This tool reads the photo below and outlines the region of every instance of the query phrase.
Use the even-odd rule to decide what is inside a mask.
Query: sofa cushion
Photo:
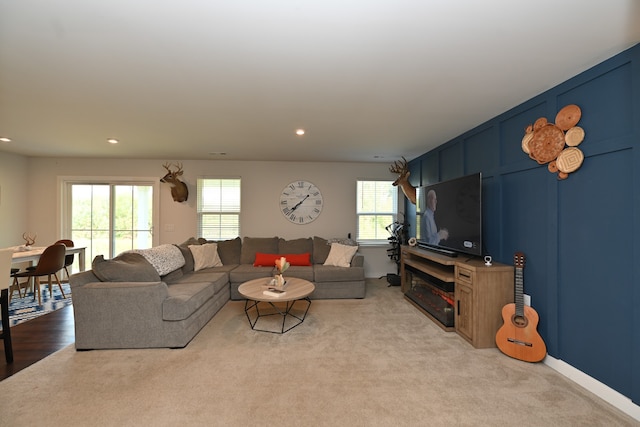
[[[185,275],[180,279],[171,285],[180,285],[186,283],[208,283],[213,286],[214,294],[215,294],[229,287],[228,274],[225,272],[221,272],[210,270],[202,270],[191,274]]]
[[[302,279],[314,282],[315,278],[314,273],[314,266],[308,265],[310,266],[293,266],[293,265],[287,269],[283,275],[285,280],[289,277],[293,277]]]
[[[240,261],[242,242],[239,236],[238,238],[227,240],[221,241],[217,241],[218,247],[218,253],[223,264],[224,265],[240,264]]]
[[[146,249],[136,249],[125,252],[138,253],[145,257],[157,271],[160,276],[165,275],[181,267],[185,264],[185,260],[180,251],[174,244],[164,244]]]
[[[163,301],[162,308],[162,316],[163,320],[178,321],[186,319],[200,308],[208,300],[214,296],[214,287],[208,282],[196,282],[194,283],[187,283],[173,284],[168,287],[168,297]]]
[[[161,276],[161,280],[167,284],[173,283],[177,281],[181,278],[182,278],[184,274],[183,269],[179,268],[165,275]]]
[[[240,264],[253,264],[257,252],[268,253],[278,253],[278,237],[264,238],[257,238],[245,237],[242,243],[240,262]]]
[[[314,271],[314,277],[315,283],[334,282],[364,281],[364,267],[341,267],[321,265],[313,265]]]
[[[331,248],[326,239],[320,237],[314,236],[313,241],[313,260],[314,264],[323,264],[326,260]]]
[[[180,245],[176,245],[176,247],[180,250],[182,255],[185,260],[185,263],[182,268],[183,273],[188,273],[193,272],[194,268],[194,262],[193,255],[191,251],[188,247],[188,245],[184,246],[182,244]]]
[[[338,243],[332,243],[329,254],[326,260],[323,265],[328,266],[349,267],[352,259],[358,249],[358,246],[343,245]]]
[[[193,255],[194,261],[194,271],[198,271],[207,268],[218,267],[223,265],[218,254],[218,247],[216,243],[207,243],[200,245],[190,245],[189,248]]]
[[[103,255],[99,255],[94,258],[92,265],[93,274],[101,281],[106,282],[160,282],[160,277],[157,271],[145,257],[138,253],[126,252],[110,260],[105,260]]]
[[[258,278],[269,277],[273,276],[275,271],[275,267],[255,267],[251,264],[241,264],[236,268],[230,271],[229,275],[231,283],[241,283]]]
[[[252,266],[274,266],[276,261],[285,256],[287,262],[292,266],[308,266],[312,265],[310,261],[310,253],[306,253],[282,254],[269,254],[258,252],[256,255],[255,260]]]
[[[313,250],[313,240],[310,238],[303,238],[290,240],[286,240],[281,237],[278,242],[278,253],[285,254],[294,254],[311,253]]]

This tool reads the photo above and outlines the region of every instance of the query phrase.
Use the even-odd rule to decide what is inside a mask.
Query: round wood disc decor
[[[522,140],[522,149],[526,154],[530,154],[529,144],[531,140],[533,137],[533,132],[532,132],[525,134],[525,135]]]
[[[580,126],[575,126],[566,131],[565,140],[567,145],[572,147],[577,146],[583,141],[585,134],[584,130]]]
[[[535,131],[540,129],[546,125],[548,124],[548,120],[544,117],[540,117],[534,122],[533,129]]]
[[[564,107],[558,112],[556,116],[555,123],[561,130],[566,131],[571,128],[575,126],[579,121],[581,117],[581,110],[576,104],[571,104]]]
[[[547,124],[533,133],[533,137],[529,142],[528,146],[530,151],[530,156],[535,159],[538,163],[543,164],[556,159],[565,146],[565,134],[560,128],[553,124]]]
[[[575,147],[568,147],[561,152],[556,159],[556,163],[557,167],[560,172],[569,173],[573,172],[578,169],[581,165],[584,159],[584,155],[581,150]]]

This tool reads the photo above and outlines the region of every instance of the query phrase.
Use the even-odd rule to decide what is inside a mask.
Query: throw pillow
[[[134,253],[138,253],[145,257],[153,266],[161,277],[181,267],[185,264],[185,260],[178,248],[172,244],[164,244],[158,246],[146,249],[136,249],[125,252]]]
[[[92,265],[93,272],[98,279],[104,282],[155,282],[160,281],[160,277],[154,267],[149,263],[145,257],[137,253],[124,253],[110,260],[105,260],[103,255],[99,255],[94,258]]]
[[[308,252],[311,253],[313,249],[313,240],[310,238],[303,238],[288,240],[279,237],[277,253],[284,254],[300,254]]]
[[[244,237],[241,249],[240,264],[251,264],[254,262],[256,253],[260,252],[265,253],[278,253],[278,237],[270,237],[264,238],[258,237],[254,238],[250,237]]]
[[[329,242],[325,239],[314,235],[313,242],[313,262],[316,264],[323,264],[326,260],[330,250]]]
[[[355,240],[348,238],[331,238],[333,239],[328,239],[327,244],[330,245],[333,243],[339,243],[343,245],[352,246],[358,246],[358,244]]]
[[[194,271],[194,262],[193,255],[188,246],[184,244],[176,245],[176,246],[180,251],[183,256],[185,263],[182,268],[183,273],[189,273]]]
[[[219,267],[223,265],[218,254],[216,243],[208,243],[201,245],[189,245],[189,248],[193,255],[194,261],[194,271],[198,271],[206,268]]]
[[[350,267],[351,261],[353,257],[358,249],[358,246],[343,245],[338,243],[332,243],[330,251],[324,265],[329,266]]]
[[[242,242],[240,237],[236,237],[236,238],[228,240],[218,241],[206,241],[203,243],[216,243],[218,246],[218,253],[223,264],[224,265],[229,265],[240,264],[240,258]]]
[[[291,266],[311,266],[310,257],[310,253],[296,254],[269,254],[257,252],[255,260],[253,266],[265,266],[274,267],[276,260],[280,258],[284,256]]]

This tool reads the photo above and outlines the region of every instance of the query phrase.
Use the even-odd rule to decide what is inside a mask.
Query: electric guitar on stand
[[[538,313],[531,307],[524,304],[523,287],[523,270],[525,262],[524,253],[516,252],[514,256],[515,274],[515,303],[506,304],[502,309],[503,325],[496,334],[496,345],[504,354],[517,359],[529,362],[540,362],[546,355],[546,345],[537,331],[539,319]]]

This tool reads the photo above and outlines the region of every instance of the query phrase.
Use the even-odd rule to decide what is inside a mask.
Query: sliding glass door
[[[125,250],[151,248],[154,243],[154,185],[150,183],[92,183],[70,182],[66,184],[67,204],[64,215],[65,229],[63,235],[73,240],[76,246],[86,246],[86,259],[89,263],[96,255],[102,255],[106,258],[112,258]]]

